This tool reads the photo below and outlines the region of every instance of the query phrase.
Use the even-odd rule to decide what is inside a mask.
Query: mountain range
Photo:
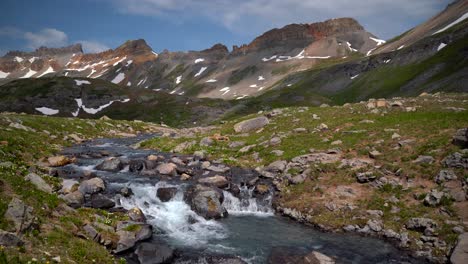
[[[388,97],[440,91],[463,92],[468,91],[467,49],[468,45],[468,1],[456,1],[430,20],[388,41],[382,40],[368,31],[353,18],[339,18],[311,24],[292,24],[265,32],[248,44],[232,47],[231,51],[222,43],[201,51],[174,52],[166,50],[158,54],[142,39],[128,41],[116,48],[99,53],[84,53],[80,43],[58,49],[42,47],[32,52],[12,51],[0,58],[1,110],[35,113],[42,107],[58,110],[47,112],[65,116],[101,116],[105,114],[112,117],[139,118],[150,121],[174,122],[171,114],[162,114],[179,108],[176,120],[195,122],[212,120],[222,115],[257,111],[278,106],[301,105],[339,104],[367,99],[373,97]],[[141,108],[140,114],[124,114],[120,106],[125,104]],[[198,110],[186,109],[194,101]],[[152,109],[152,114],[145,113],[144,109]]]

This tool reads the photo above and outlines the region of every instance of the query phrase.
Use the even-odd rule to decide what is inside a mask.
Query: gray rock
[[[100,237],[100,235],[98,231],[91,225],[90,224],[86,224],[83,228],[83,229],[85,232],[87,237],[92,240],[95,241],[99,241]]]
[[[249,152],[258,145],[252,144],[254,145],[249,145],[241,148],[239,151],[241,153],[245,153]]]
[[[306,133],[307,131],[307,129],[305,128],[295,128],[293,131],[297,133]]]
[[[67,205],[73,208],[77,208],[81,207],[84,203],[84,195],[79,191],[74,191],[76,192],[69,193],[61,197],[65,200],[65,201]]]
[[[457,179],[457,177],[454,171],[450,169],[446,169],[442,170],[437,174],[435,178],[435,182],[439,184],[443,183],[443,182]]]
[[[163,202],[165,202],[169,201],[175,196],[177,192],[177,188],[175,187],[159,187],[156,194],[159,199]]]
[[[464,232],[464,228],[461,226],[456,226],[452,228],[452,231],[455,233],[459,234],[463,234]]]
[[[277,156],[282,156],[284,153],[284,151],[280,150],[274,150],[271,152]]]
[[[280,144],[281,144],[281,138],[277,137],[274,137],[270,139],[269,144],[272,146],[276,146]]]
[[[459,152],[456,152],[446,157],[442,162],[443,165],[450,168],[461,168],[468,169],[468,157],[465,153],[465,155]]]
[[[289,178],[289,182],[292,184],[299,184],[304,182],[307,177],[307,176],[303,174],[300,174]]]
[[[24,243],[16,234],[0,230],[0,245],[2,246],[13,247],[17,247],[23,245]]]
[[[266,171],[267,170],[271,172],[276,172],[280,173],[285,171],[287,165],[287,161],[283,160],[279,160],[271,163],[266,167]]]
[[[153,264],[172,263],[174,256],[174,250],[172,249],[166,244],[163,242],[159,241],[155,243],[142,243],[137,246],[135,253],[137,257],[140,264]]]
[[[434,220],[427,218],[411,218],[406,224],[406,228],[411,230],[415,230],[420,232],[424,232],[427,229],[432,229],[437,228],[437,224]]]
[[[173,152],[177,153],[184,152],[184,151],[193,147],[197,144],[196,141],[190,141],[188,142],[184,142],[176,146],[172,151]]]
[[[128,215],[130,220],[132,221],[145,223],[146,222],[146,218],[144,214],[140,208],[136,207],[135,207],[131,209],[127,212],[127,216]]]
[[[356,174],[356,178],[359,183],[367,183],[375,180],[378,177],[372,172],[361,172]]]
[[[34,185],[36,186],[36,188],[40,190],[48,193],[52,193],[53,192],[53,188],[41,177],[38,175],[34,173],[30,173],[24,178],[29,181]]]
[[[137,222],[128,221],[124,222],[119,222],[117,226],[117,232],[116,232],[119,237],[119,242],[118,240],[117,246],[114,252],[116,254],[124,252],[134,247],[138,242],[146,240],[152,237],[152,226],[148,224],[139,223]],[[133,226],[135,228],[129,228]]]
[[[62,187],[60,191],[60,193],[66,194],[70,193],[75,190],[76,190],[79,185],[79,182],[75,180],[71,179],[64,179],[62,182]]]
[[[199,179],[198,182],[204,184],[211,185],[219,188],[223,188],[227,187],[229,183],[226,177],[218,175],[215,176],[204,178]]]
[[[162,163],[156,167],[156,170],[159,174],[168,175],[174,176],[176,173],[177,165],[173,163]]]
[[[93,194],[101,192],[105,190],[106,188],[104,181],[100,178],[96,177],[91,179],[83,181],[80,185],[78,189],[81,193],[86,194]]]
[[[464,128],[457,130],[457,131],[453,138],[452,143],[463,148],[468,148],[468,128]]]
[[[197,184],[197,185],[190,187],[185,194],[185,199],[187,202],[196,213],[202,216],[207,219],[216,219],[228,216],[227,215],[227,210],[223,207],[222,203],[224,199],[223,193],[218,189],[214,187],[210,187]]]
[[[201,139],[199,145],[202,146],[210,146],[214,144],[214,140],[212,138],[208,137],[205,137]]]
[[[201,160],[205,159],[205,152],[203,151],[195,151],[193,155],[195,160]]]
[[[383,230],[383,233],[384,237],[389,238],[396,239],[400,239],[400,235],[396,232],[391,229],[387,229]]]
[[[372,219],[367,221],[367,224],[371,230],[375,232],[379,232],[383,230],[383,222],[380,220],[374,220]]]
[[[110,157],[112,158],[105,159],[103,162],[96,166],[97,171],[98,170],[114,172],[117,172],[123,169],[124,167],[124,165],[120,159],[115,157]]]
[[[115,202],[111,199],[99,193],[92,195],[90,201],[90,207],[100,209],[107,209],[111,208],[115,206]]]
[[[245,133],[257,130],[269,124],[269,122],[268,118],[267,118],[263,116],[255,118],[245,120],[234,125],[234,131],[237,133]]]
[[[445,193],[434,189],[429,193],[428,193],[424,199],[424,204],[427,206],[436,206],[440,205],[442,199],[445,195]]]
[[[229,171],[230,169],[230,168],[222,164],[216,165],[213,164],[209,166],[205,169],[219,173],[225,173]]]
[[[465,264],[468,259],[468,233],[464,233],[459,236],[457,245],[456,246],[450,258],[450,262],[453,264]]]
[[[243,141],[234,141],[232,142],[228,145],[230,149],[231,148],[236,148],[244,146],[246,143]]]
[[[13,222],[15,227],[16,232],[22,232],[28,229],[32,225],[33,221],[33,208],[25,204],[21,200],[17,198],[13,198],[8,205],[8,208],[5,214],[5,218]]]
[[[349,232],[355,232],[358,228],[356,226],[352,225],[346,225],[348,226],[344,226],[343,229],[344,231]]]
[[[435,160],[432,156],[428,156],[420,155],[417,159],[413,161],[413,163],[420,164],[432,164]]]

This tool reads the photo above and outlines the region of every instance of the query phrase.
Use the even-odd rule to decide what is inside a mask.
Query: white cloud
[[[36,33],[30,32],[24,32],[24,39],[28,42],[27,45],[30,48],[34,49],[42,46],[51,47],[61,47],[67,45],[68,41],[67,35],[62,31],[56,29],[50,28],[45,28]]]
[[[110,49],[108,46],[99,42],[95,41],[79,40],[77,42],[82,44],[84,52],[89,53],[96,53],[104,51]]]
[[[321,21],[329,18],[344,17],[354,17],[372,29],[384,32],[391,28],[397,28],[411,20],[416,20],[420,22],[440,10],[440,6],[448,4],[450,0],[374,0],[370,1],[340,0],[241,0],[234,1],[226,0],[109,0],[122,13],[162,17],[182,19],[203,16],[221,24],[230,30],[237,33],[250,32],[257,30],[265,30],[272,27],[277,27],[294,22],[299,23]],[[375,26],[371,25],[375,22]]]

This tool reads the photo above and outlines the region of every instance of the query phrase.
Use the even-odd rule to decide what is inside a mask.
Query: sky
[[[370,32],[382,39],[390,39],[425,21],[444,9],[453,0],[0,0],[0,57],[10,50],[31,51],[41,46],[59,47],[82,42],[85,52],[98,52],[119,46],[127,40],[144,38],[156,53],[167,49],[173,51],[202,50],[218,43],[224,44],[230,49],[235,45],[248,43],[267,30],[293,23],[311,23],[339,17],[354,17]]]

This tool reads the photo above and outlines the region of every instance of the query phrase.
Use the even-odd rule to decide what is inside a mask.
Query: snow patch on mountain
[[[205,59],[203,58],[199,58],[194,61],[195,64],[205,61]]]
[[[40,112],[45,115],[54,115],[59,113],[59,110],[54,109],[46,107],[38,107],[40,108],[36,108],[34,109]]]
[[[40,59],[37,57],[33,57],[28,60],[31,64],[32,63],[37,59]]]
[[[401,46],[396,49],[399,50],[400,50],[404,48],[405,46],[406,45],[401,45]]]
[[[379,39],[371,37],[370,38],[370,39],[376,42],[377,42],[377,46],[379,46],[387,42],[384,40]]]
[[[20,57],[16,56],[14,59],[15,61],[19,63],[23,61],[24,59]]]
[[[359,75],[358,73],[357,75],[351,76],[350,79],[352,80],[358,77]]]
[[[130,61],[127,61],[126,65],[127,67],[131,65],[133,62],[133,60],[128,60]]]
[[[6,78],[10,73],[5,73],[7,72],[0,71],[0,79]]]
[[[37,72],[31,69],[29,69],[29,71],[23,76],[19,78],[29,78],[36,74]]]
[[[120,73],[110,82],[117,84],[121,82],[121,81],[125,79],[125,75],[124,73]]]
[[[218,81],[215,79],[210,79],[205,82],[207,83],[213,83]]]
[[[442,43],[438,46],[437,51],[439,51],[447,46],[447,44],[443,43]]]
[[[258,76],[258,81],[263,81],[266,79],[262,76]]]
[[[119,60],[113,64],[114,67],[118,65],[118,64],[122,62],[126,59],[126,55],[125,57]]]
[[[91,84],[89,81],[85,80],[75,80],[76,85],[81,86],[83,84]]]
[[[346,42],[348,47],[350,50],[350,51],[355,52],[357,52],[357,49],[352,48],[351,43],[350,42]]]
[[[118,102],[125,103],[130,101],[130,99],[118,100],[113,100],[106,104],[100,106],[96,108],[89,108],[84,105],[81,100],[82,99],[79,99],[81,102],[80,104],[76,98],[75,101],[76,99],[79,106],[81,104],[81,109],[83,109],[86,113],[91,114],[95,114],[99,112],[113,104],[114,102]]]
[[[201,75],[207,68],[208,67],[202,67],[197,74],[194,75],[194,77],[197,77]]]
[[[468,18],[468,12],[464,14],[459,18],[445,27],[437,31],[432,34],[433,35],[440,33],[446,30],[463,21]]]
[[[180,84],[182,79],[182,75],[181,75],[177,77],[175,82],[176,84]]]

